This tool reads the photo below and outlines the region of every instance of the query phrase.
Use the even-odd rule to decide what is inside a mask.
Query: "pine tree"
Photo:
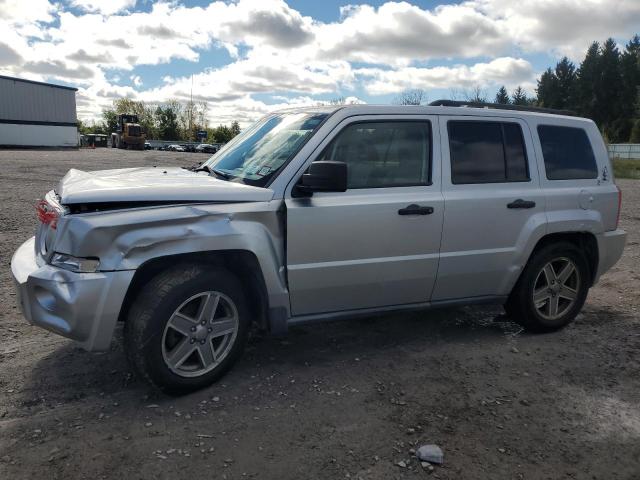
[[[640,119],[636,119],[634,123],[630,135],[629,139],[629,143],[636,143],[636,144],[640,143]]]
[[[597,101],[596,96],[597,82],[600,75],[600,47],[598,42],[593,42],[587,51],[586,55],[579,68],[577,76],[576,89],[576,109],[580,115],[597,120]]]
[[[552,69],[548,68],[541,76],[537,83],[537,87],[536,91],[538,98],[538,102],[539,106],[549,108],[558,108],[559,103],[558,92],[558,78]]]
[[[525,92],[520,85],[514,91],[512,95],[512,101],[513,105],[529,105],[530,102]]]
[[[600,123],[603,129],[608,135],[612,142],[623,141],[620,137],[621,124],[622,102],[621,92],[622,88],[622,80],[620,60],[620,54],[615,41],[610,37],[603,45],[601,49],[600,66],[600,76],[597,84],[597,106],[600,118]]]
[[[501,86],[498,91],[495,98],[495,103],[498,104],[510,104],[510,98],[508,94],[508,92],[505,86]]]
[[[576,70],[575,66],[567,57],[563,57],[557,64],[555,70],[555,76],[557,80],[557,88],[556,103],[553,108],[566,109],[571,108],[575,96],[576,82]]]
[[[631,133],[630,129],[633,124],[632,118],[640,118],[640,112],[636,112],[636,103],[640,81],[640,36],[635,35],[626,46],[620,60],[622,81],[621,94],[621,110],[620,114],[622,119],[629,119],[625,125],[628,131],[620,131],[620,137],[624,138],[628,137]]]

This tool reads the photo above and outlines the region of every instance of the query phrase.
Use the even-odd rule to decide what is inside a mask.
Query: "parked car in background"
[[[186,151],[184,147],[184,146],[176,144],[172,144],[167,147],[168,152],[169,151],[181,152],[185,152]]]
[[[212,154],[217,152],[218,151],[218,147],[208,144],[199,144],[195,149],[196,152],[201,153],[210,153]]]
[[[152,148],[151,144],[149,143],[151,142],[145,141],[144,146],[144,150],[151,150]]]
[[[39,230],[13,256],[11,267],[23,313],[29,322],[76,340],[87,350],[108,350],[117,323],[124,323],[124,345],[129,359],[143,378],[165,391],[175,393],[198,389],[219,379],[241,355],[252,325],[281,334],[291,325],[407,310],[485,303],[503,304],[509,317],[533,333],[561,329],[578,315],[593,284],[620,259],[627,234],[618,227],[621,198],[602,137],[593,121],[531,109],[443,101],[433,106],[385,106],[351,105],[288,110],[266,116],[198,168],[137,168],[87,172],[71,170],[38,205]]]
[[[183,147],[187,152],[194,153],[196,150],[196,146],[195,144],[187,143],[189,144],[184,144]]]

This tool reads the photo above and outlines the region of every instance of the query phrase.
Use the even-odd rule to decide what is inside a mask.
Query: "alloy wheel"
[[[162,341],[162,353],[164,361],[170,370],[181,377],[195,377],[203,375],[211,371],[225,359],[232,348],[239,329],[239,320],[238,311],[233,301],[221,292],[209,291],[194,295],[181,304],[173,313],[165,326]]]
[[[560,257],[549,262],[544,266],[538,274],[534,285],[533,296],[533,303],[539,315],[545,319],[550,320],[556,320],[562,317],[575,303],[579,295],[580,283],[580,275],[575,263],[571,259],[564,257]]]

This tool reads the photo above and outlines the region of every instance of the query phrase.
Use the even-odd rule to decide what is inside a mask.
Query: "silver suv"
[[[252,325],[281,334],[291,325],[394,311],[483,303],[502,304],[512,319],[534,333],[555,330],[567,325],[582,308],[589,289],[622,255],[626,234],[617,227],[621,199],[602,138],[593,121],[564,115],[440,102],[437,106],[348,106],[290,110],[268,115],[226,145],[199,168],[133,168],[88,172],[71,170],[38,205],[39,224],[36,235],[17,249],[11,264],[23,313],[29,322],[80,342],[88,350],[107,350],[117,323],[123,322],[125,349],[134,367],[146,379],[167,392],[184,392],[208,385],[225,373],[240,356]]]

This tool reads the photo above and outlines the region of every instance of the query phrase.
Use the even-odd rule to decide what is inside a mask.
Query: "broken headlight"
[[[100,263],[99,259],[95,258],[82,258],[60,253],[54,253],[50,260],[51,265],[78,273],[92,273],[98,271]]]

